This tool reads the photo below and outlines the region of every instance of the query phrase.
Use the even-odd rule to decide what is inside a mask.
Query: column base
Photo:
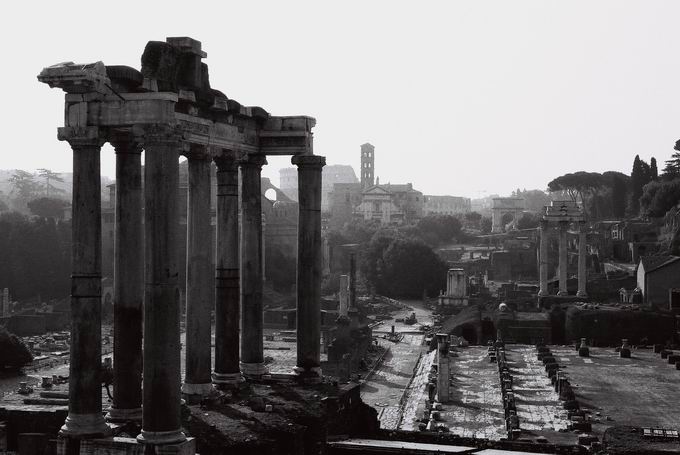
[[[208,396],[215,394],[215,390],[213,387],[212,383],[193,384],[185,382],[181,387],[181,393],[185,395]]]
[[[243,375],[247,378],[259,378],[263,375],[268,373],[268,369],[266,367],[263,362],[254,363],[250,363],[240,362],[240,368]]]
[[[214,386],[219,389],[231,389],[238,388],[240,384],[244,383],[245,379],[239,371],[238,373],[226,373],[228,374],[213,373],[212,377]]]
[[[141,433],[136,437],[137,441],[144,444],[157,445],[161,445],[185,442],[187,439],[184,433],[180,429],[169,431],[155,432],[142,430]]]
[[[587,291],[578,291],[576,295],[578,297],[583,298],[587,298],[588,296],[586,292]]]
[[[59,435],[71,438],[81,438],[97,436],[109,436],[112,432],[101,413],[83,414],[69,413],[64,424],[59,431]]]
[[[132,408],[128,409],[118,408],[111,407],[105,417],[106,421],[114,423],[122,423],[129,422],[142,423],[142,408]]]
[[[557,296],[569,296],[568,291],[559,291],[557,294]]]
[[[302,382],[306,384],[316,384],[322,382],[323,378],[321,368],[319,367],[306,368],[297,366],[292,369],[296,377],[296,380]]]

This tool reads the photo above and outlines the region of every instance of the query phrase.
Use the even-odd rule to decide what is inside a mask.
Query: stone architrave
[[[216,247],[215,318],[215,364],[213,378],[213,383],[219,388],[232,387],[243,381],[239,364],[240,336],[239,241],[238,209],[239,203],[237,155],[224,152],[214,158],[217,168]]]
[[[292,163],[298,167],[298,199],[299,203],[297,277],[297,356],[296,373],[306,380],[321,380],[320,347],[321,307],[320,308],[322,269],[321,231],[321,205],[322,169],[325,164],[325,157],[319,156],[299,155],[292,158]]]
[[[568,222],[564,221],[560,221],[559,224],[559,289],[558,296],[564,296],[568,295],[567,278],[568,280],[568,267],[567,244],[567,236]]]
[[[241,371],[245,377],[259,377],[266,373],[263,350],[263,314],[262,249],[261,168],[266,162],[265,155],[250,155],[240,161],[241,195],[241,228],[240,232],[241,242],[241,272],[240,276],[241,306],[241,327],[242,331],[241,346]]]
[[[179,223],[177,197],[179,178],[179,154],[181,150],[181,136],[176,129],[168,125],[153,124],[146,127],[144,144],[145,154],[144,181],[145,209],[145,253],[146,257],[144,315],[143,415],[142,432],[136,438],[141,442],[154,445],[170,444],[185,441],[186,437],[181,429],[180,410],[181,393],[180,348],[179,263],[178,245]]]
[[[206,396],[213,393],[211,361],[211,314],[214,304],[214,293],[212,289],[210,204],[211,198],[211,178],[210,167],[212,159],[206,146],[191,146],[188,152],[186,152],[188,169],[186,283],[186,339],[185,360],[186,370],[182,391],[184,395]]]
[[[541,220],[539,233],[540,237],[539,256],[539,297],[546,296],[549,294],[548,287],[548,263],[549,233],[548,222],[545,220]]]
[[[121,133],[111,135],[110,141],[114,147],[116,156],[115,228],[114,251],[114,351],[113,355],[114,389],[113,402],[106,419],[113,422],[124,422],[129,421],[142,422],[142,343],[143,325],[144,271],[142,207],[143,206],[141,154],[141,139],[128,130]]]
[[[100,148],[104,142],[97,127],[63,127],[58,130],[58,139],[68,141],[73,151],[72,251],[71,300],[71,337],[69,375],[69,409],[67,418],[60,431],[61,435],[77,439],[105,435],[110,432],[102,414],[101,372],[101,213]]]

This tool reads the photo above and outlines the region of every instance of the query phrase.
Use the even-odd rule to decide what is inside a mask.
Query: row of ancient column
[[[548,268],[549,262],[548,258],[549,240],[549,222],[546,220],[542,220],[540,226],[539,265],[539,296],[545,296],[549,295],[548,286]],[[559,234],[558,243],[559,251],[558,255],[559,285],[558,296],[564,296],[568,295],[567,282],[568,276],[567,272],[568,268],[567,233],[569,225],[569,221],[559,221]],[[586,272],[586,239],[585,222],[578,222],[578,284],[577,297],[587,297],[586,288],[587,275]]]
[[[147,125],[137,131],[106,135],[116,150],[116,208],[114,262],[114,399],[107,419],[115,421],[143,420],[139,440],[154,445],[184,441],[180,419],[180,394],[204,395],[213,391],[213,384],[219,388],[238,384],[244,377],[258,377],[265,373],[263,350],[261,169],[266,162],[265,155],[241,155],[223,150],[213,153],[207,147],[185,144],[179,131],[168,125]],[[100,150],[105,138],[96,127],[60,129],[60,139],[69,141],[73,151],[73,222],[72,331],[68,415],[61,434],[78,438],[108,434],[108,428],[102,415],[100,371],[101,355],[101,235]],[[322,257],[321,246],[321,170],[325,163],[324,156],[293,156],[292,163],[298,166],[299,206],[297,289],[297,373],[308,380],[320,380],[320,292]],[[186,286],[187,305],[186,326],[186,376],[182,385],[180,367],[179,238],[178,186],[180,153],[187,157],[189,177],[188,192]],[[217,167],[217,219],[215,253],[215,366],[211,372],[211,313],[213,306],[210,263],[210,166],[213,159]],[[141,149],[145,149],[144,188],[142,184]]]

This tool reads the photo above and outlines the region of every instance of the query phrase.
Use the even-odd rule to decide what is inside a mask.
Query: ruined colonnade
[[[298,333],[296,377],[313,382],[320,381],[321,171],[326,159],[312,154],[312,117],[275,117],[256,107],[245,107],[210,88],[199,42],[188,38],[168,38],[166,42],[150,42],[142,58],[142,73],[127,67],[106,67],[100,62],[90,65],[61,64],[43,69],[38,80],[66,91],[66,126],[59,129],[58,138],[70,143],[73,153],[73,212],[72,337],[70,359],[69,412],[61,434],[76,439],[104,436],[109,433],[101,408],[101,218],[100,149],[106,141],[115,146],[117,179],[114,260],[114,401],[106,418],[114,422],[143,421],[139,442],[168,445],[185,441],[180,419],[181,393],[204,397],[218,388],[233,387],[246,378],[259,378],[266,373],[263,352],[261,169],[268,155],[290,155],[299,172],[299,193],[297,329]],[[188,160],[187,264],[179,264],[178,246],[180,209],[177,198],[180,154]],[[215,287],[211,290],[210,164],[214,161],[217,168],[217,221],[215,251]],[[182,384],[180,365],[180,331],[179,270],[186,266],[186,374]],[[175,55],[178,67],[176,81],[163,80],[170,72],[164,59],[153,60],[157,52]],[[215,367],[211,369],[211,314],[214,299],[215,316]],[[142,185],[141,151],[145,152]],[[172,83],[185,87],[172,92]]]
[[[582,212],[575,202],[569,201],[553,201],[550,206],[546,206],[546,211],[540,223],[539,240],[539,297],[548,296],[548,270],[549,260],[548,255],[550,231],[551,226],[557,225],[559,234],[558,241],[558,255],[559,285],[558,296],[568,296],[567,286],[568,270],[567,236],[569,225],[573,223],[578,226],[578,284],[577,297],[587,297],[586,288],[587,275],[586,266],[586,236],[585,223]]]

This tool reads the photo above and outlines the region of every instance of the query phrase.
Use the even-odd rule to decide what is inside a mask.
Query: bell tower
[[[374,159],[375,161],[374,151],[375,147],[369,143],[364,143],[366,144],[361,145],[361,180],[362,188],[370,187],[374,185]]]

